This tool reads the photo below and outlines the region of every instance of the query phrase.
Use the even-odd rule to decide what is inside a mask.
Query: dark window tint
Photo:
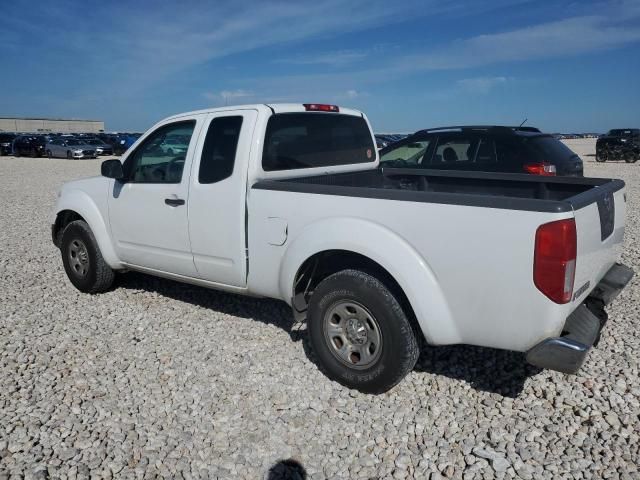
[[[532,148],[536,160],[552,163],[573,157],[576,154],[564,144],[558,140],[552,137],[543,136],[541,137],[534,137],[527,140],[527,144]]]
[[[476,156],[475,163],[479,166],[491,164],[495,164],[497,161],[497,157],[496,152],[495,143],[492,139],[482,138],[480,142]]]
[[[522,143],[515,138],[503,137],[495,139],[495,144],[497,160],[500,164],[514,168],[518,168],[525,163],[527,163],[527,153]]]
[[[206,136],[200,164],[198,181],[202,184],[208,184],[217,182],[231,176],[233,171],[238,141],[243,119],[241,116],[233,116],[216,118],[211,122]]]
[[[264,171],[270,171],[333,166],[375,162],[375,148],[369,128],[362,117],[321,113],[290,113],[273,115],[267,125],[262,163]]]

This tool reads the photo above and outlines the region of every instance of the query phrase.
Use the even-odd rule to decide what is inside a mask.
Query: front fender
[[[303,263],[314,254],[329,250],[341,250],[353,252],[365,256],[379,264],[391,274],[403,290],[413,309],[425,337],[430,344],[442,344],[459,343],[460,337],[444,295],[432,270],[425,259],[408,243],[398,235],[382,225],[367,220],[345,217],[333,218],[324,219],[307,226],[289,244],[283,258],[279,278],[279,287],[282,298],[290,300],[296,274]]]
[[[52,223],[60,212],[67,210],[74,211],[84,219],[91,229],[97,242],[101,253],[104,259],[109,266],[114,269],[119,269],[123,267],[117,255],[113,246],[106,221],[98,206],[92,197],[85,192],[77,189],[69,190],[65,189],[62,195],[59,199],[56,205],[54,217]]]

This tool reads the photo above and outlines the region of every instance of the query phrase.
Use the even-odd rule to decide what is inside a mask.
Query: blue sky
[[[519,124],[524,118],[547,131],[601,131],[616,127],[640,127],[640,0],[581,1],[475,0],[327,0],[301,1],[278,0],[105,2],[60,0],[44,2],[14,0],[3,5],[3,26],[0,32],[0,116],[35,116],[104,119],[108,130],[144,130],[159,119],[178,112],[228,104],[283,102],[324,102],[364,109],[377,131],[406,131],[452,124]]]

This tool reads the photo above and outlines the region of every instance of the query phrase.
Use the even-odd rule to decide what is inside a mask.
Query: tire
[[[348,387],[367,393],[379,394],[387,391],[400,382],[414,367],[419,355],[419,345],[410,322],[398,300],[382,282],[370,274],[357,270],[343,270],[327,277],[316,288],[310,300],[307,317],[309,340],[320,368],[330,378]]]
[[[598,162],[602,163],[607,161],[607,155],[605,151],[597,151],[596,154],[596,162]]]
[[[54,158],[52,156],[52,152],[49,150],[47,150],[46,155],[47,153],[47,158],[50,159]]]
[[[625,157],[625,162],[628,163],[635,163],[638,159],[638,157],[637,157],[633,155]]]
[[[114,271],[107,265],[103,258],[93,234],[87,223],[82,220],[78,220],[70,223],[63,231],[60,247],[64,267],[67,275],[72,284],[81,292],[94,294],[105,291],[112,285],[115,275]]]
[[[72,155],[70,151],[67,151],[67,156],[66,158],[70,160],[72,159]]]

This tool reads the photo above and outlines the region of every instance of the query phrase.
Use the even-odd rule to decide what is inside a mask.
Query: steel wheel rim
[[[73,239],[69,245],[68,252],[69,263],[74,274],[80,277],[86,276],[89,269],[89,255],[86,246],[82,240],[78,239]]]
[[[323,320],[323,328],[325,340],[334,357],[347,366],[359,370],[368,368],[378,360],[382,351],[383,341],[382,334],[378,322],[368,309],[357,302],[350,300],[342,300],[333,304],[327,311]]]

